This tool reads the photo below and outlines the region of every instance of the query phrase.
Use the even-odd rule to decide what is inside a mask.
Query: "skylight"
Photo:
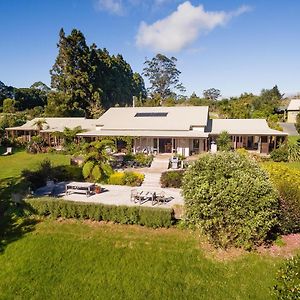
[[[169,114],[166,112],[142,112],[141,113],[137,113],[136,112],[135,117],[165,117]]]

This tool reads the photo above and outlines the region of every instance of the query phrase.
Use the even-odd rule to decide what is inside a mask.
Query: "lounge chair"
[[[5,156],[13,154],[12,153],[12,147],[7,147],[7,151],[1,155]]]

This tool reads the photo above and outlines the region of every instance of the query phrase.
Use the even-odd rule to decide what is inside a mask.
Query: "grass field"
[[[0,299],[211,299],[271,299],[270,291],[280,260],[255,254],[245,254],[237,259],[221,262],[205,256],[199,245],[198,235],[194,232],[176,229],[153,230],[141,227],[107,224],[84,224],[80,221],[64,222],[46,220],[36,225],[35,230],[26,234],[21,238],[8,244],[0,255]]]
[[[68,155],[47,153],[43,154],[29,154],[24,151],[19,151],[9,156],[0,156],[0,179],[3,179],[15,177],[19,177],[23,169],[33,169],[37,167],[40,162],[47,158],[55,165],[65,165],[69,164],[70,157]]]

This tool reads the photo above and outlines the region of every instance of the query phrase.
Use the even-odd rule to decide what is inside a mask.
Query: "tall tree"
[[[143,70],[143,75],[149,79],[150,85],[148,89],[152,96],[157,93],[162,99],[166,99],[167,97],[172,96],[172,91],[176,90],[180,92],[184,92],[185,88],[179,80],[179,76],[181,73],[176,66],[177,59],[174,57],[169,58],[166,56],[158,53],[155,57],[150,60],[146,59],[144,64],[145,66]]]
[[[59,52],[55,62],[50,72],[51,76],[51,86],[58,91],[65,93],[70,99],[70,103],[75,109],[79,108],[86,110],[88,106],[92,105],[94,100],[93,97],[93,90],[90,81],[92,70],[89,59],[90,59],[90,50],[86,43],[84,35],[79,30],[73,29],[69,36],[66,36],[62,28],[59,35],[59,40],[58,44]]]

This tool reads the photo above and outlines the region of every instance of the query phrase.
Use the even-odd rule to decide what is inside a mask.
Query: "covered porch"
[[[142,152],[147,153],[160,154],[169,153],[182,155],[186,157],[195,154],[199,154],[199,153],[208,151],[208,138],[195,138],[173,137],[136,137],[133,141],[133,147],[132,149],[134,153]]]

